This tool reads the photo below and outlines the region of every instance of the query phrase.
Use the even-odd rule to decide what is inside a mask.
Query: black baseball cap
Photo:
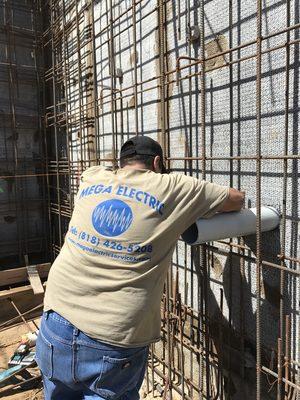
[[[159,143],[151,138],[146,136],[138,135],[131,138],[124,143],[121,148],[120,155],[121,159],[128,156],[133,155],[143,155],[156,156],[160,156],[162,163],[162,173],[168,173],[163,163],[163,152],[161,147]]]

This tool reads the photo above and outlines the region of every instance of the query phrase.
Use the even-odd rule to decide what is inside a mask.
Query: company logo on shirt
[[[159,215],[163,215],[164,209],[165,204],[163,203],[156,197],[150,193],[144,191],[137,188],[131,187],[124,185],[120,185],[113,190],[112,185],[107,186],[103,184],[99,183],[98,185],[93,185],[86,187],[82,189],[79,195],[79,199],[84,199],[89,196],[108,194],[112,193],[117,196],[120,196],[131,199],[136,202],[147,206],[157,211]]]
[[[133,219],[132,209],[124,202],[120,200],[113,199],[99,203],[93,212],[92,217],[92,223],[96,231],[100,234],[104,236],[114,237],[120,235],[129,229]]]

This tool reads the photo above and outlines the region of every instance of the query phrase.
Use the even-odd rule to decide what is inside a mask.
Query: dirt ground
[[[29,331],[29,328],[24,324],[0,331],[0,372],[6,369],[9,360],[20,343],[21,336]],[[12,384],[8,384],[2,388],[0,385],[0,398],[8,400],[44,400],[42,384],[41,380],[36,381],[26,388],[17,387],[10,389],[13,384],[17,384],[22,380],[17,376],[12,382]],[[146,394],[144,389],[142,387],[140,394],[140,398],[144,400],[150,400],[157,399],[161,397],[158,393],[153,394]],[[37,367],[29,370],[32,375],[35,376],[39,375],[39,371]],[[34,321],[29,322],[29,325],[33,331],[36,329],[34,322],[38,325],[38,318]]]
[[[7,369],[9,359],[13,354],[20,342],[21,336],[29,331],[29,327],[24,324],[6,329],[0,333],[0,372]],[[42,400],[43,398],[41,380],[37,380],[28,386],[21,389],[17,387],[10,389],[13,384],[18,384],[22,379],[18,376],[9,381],[6,386],[0,387],[0,397],[9,400]],[[38,368],[32,368],[28,370],[32,376],[36,376],[40,375]],[[30,327],[33,331],[37,329],[34,323],[38,324],[38,319],[28,323]]]

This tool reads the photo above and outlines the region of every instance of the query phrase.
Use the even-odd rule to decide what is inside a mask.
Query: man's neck
[[[142,163],[135,163],[133,164],[129,164],[123,167],[122,169],[126,169],[125,170],[129,169],[133,170],[131,169],[138,169],[136,170],[141,169],[148,170],[148,168],[146,168],[146,166]]]

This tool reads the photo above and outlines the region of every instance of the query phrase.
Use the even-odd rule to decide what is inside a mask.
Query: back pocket
[[[133,389],[139,382],[141,377],[141,374],[144,370],[144,365],[147,360],[148,348],[145,347],[129,357],[123,358],[113,358],[108,356],[104,356],[102,362],[102,368],[100,376],[95,383],[95,390],[100,396],[107,400],[112,400],[117,399],[126,392]]]
[[[39,332],[37,340],[36,349],[36,361],[43,375],[49,379],[51,379],[53,375],[53,347],[51,343],[47,340],[40,329]]]

